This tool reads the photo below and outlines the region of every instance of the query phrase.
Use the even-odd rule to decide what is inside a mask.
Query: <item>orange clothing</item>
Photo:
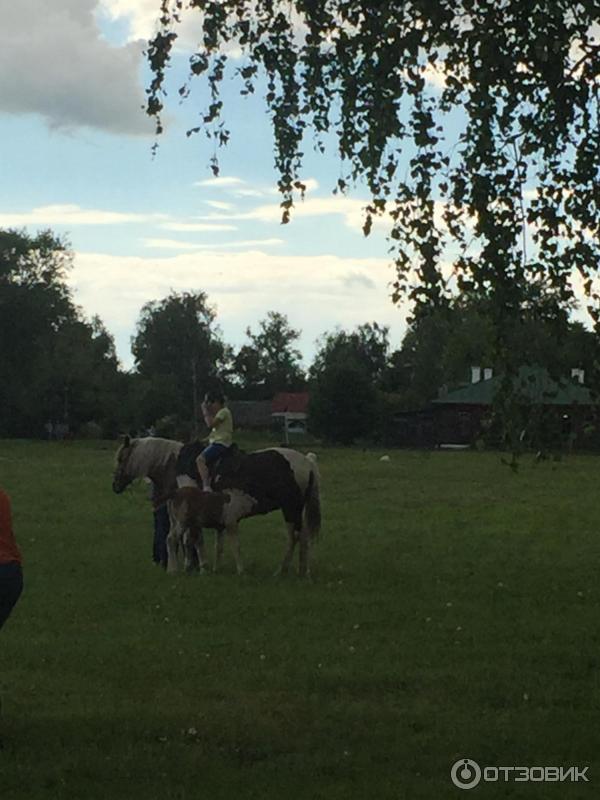
[[[16,562],[20,564],[22,560],[21,554],[16,543],[12,527],[11,505],[8,495],[0,488],[0,563],[5,563]]]

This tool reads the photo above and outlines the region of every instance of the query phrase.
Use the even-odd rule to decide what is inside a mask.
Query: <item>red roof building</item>
[[[280,415],[287,414],[290,416],[300,415],[304,417],[308,416],[309,398],[309,392],[304,392],[288,393],[280,392],[275,395],[272,401],[271,410],[273,415]]]

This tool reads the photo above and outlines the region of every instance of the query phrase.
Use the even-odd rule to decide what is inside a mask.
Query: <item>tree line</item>
[[[173,293],[142,306],[131,343],[135,366],[130,372],[121,369],[112,336],[98,317],[88,320],[76,304],[66,279],[74,258],[67,241],[48,230],[32,235],[22,231],[0,230],[0,435],[30,437],[50,435],[58,429],[79,435],[112,437],[121,432],[153,429],[161,435],[193,437],[204,392],[219,387],[230,399],[269,400],[279,391],[310,391],[310,431],[334,441],[348,444],[357,439],[393,440],[394,412],[422,408],[436,397],[441,387],[451,388],[467,382],[471,364],[494,367],[495,342],[492,315],[485,302],[455,298],[443,308],[411,319],[400,347],[392,348],[388,328],[373,321],[349,331],[338,329],[322,334],[312,363],[305,371],[297,344],[302,332],[293,328],[284,313],[271,310],[255,328],[247,327],[247,341],[237,349],[225,341],[213,306],[204,291]],[[565,317],[561,326],[545,321],[538,302],[522,313],[518,324],[505,334],[522,362],[542,365],[556,373],[567,374],[575,366],[593,377],[599,360],[596,335]]]

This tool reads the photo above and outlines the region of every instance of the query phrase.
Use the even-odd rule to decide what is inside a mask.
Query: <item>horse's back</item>
[[[286,447],[272,447],[255,451],[249,456],[257,456],[261,455],[265,463],[271,464],[274,470],[278,470],[278,474],[284,474],[290,469],[300,490],[303,492],[307,489],[311,478],[311,474],[316,471],[316,464],[314,460],[309,458],[299,451]]]
[[[246,454],[239,459],[223,460],[219,465],[215,489],[220,490],[237,488],[256,500],[255,514],[263,514],[278,509],[282,510],[286,518],[297,523],[301,516],[309,488],[315,480],[311,478],[311,462],[302,454],[289,448],[265,448]]]

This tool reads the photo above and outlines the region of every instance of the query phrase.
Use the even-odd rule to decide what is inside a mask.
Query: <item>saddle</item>
[[[200,479],[196,465],[197,458],[208,445],[207,441],[196,441],[184,444],[178,455],[176,463],[176,475],[186,475],[198,483]],[[233,442],[220,457],[209,468],[210,483],[213,484],[217,476],[225,474],[232,475],[239,471],[245,453]]]

